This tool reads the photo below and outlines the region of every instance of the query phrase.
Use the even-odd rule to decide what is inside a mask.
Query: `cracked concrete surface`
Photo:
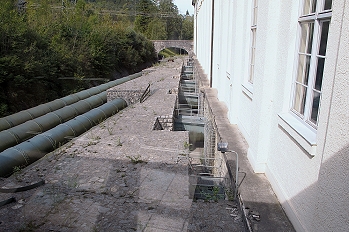
[[[176,98],[176,94],[169,94],[169,90],[177,88],[182,64],[182,59],[176,59],[175,62],[164,63],[154,67],[142,77],[115,87],[119,89],[139,89],[151,84],[151,95],[144,103],[135,103],[49,154],[39,161],[24,169],[9,178],[0,180],[0,186],[8,188],[26,185],[44,179],[47,184],[25,192],[9,194],[0,194],[0,201],[13,195],[18,201],[0,208],[0,231],[192,231],[245,231],[240,211],[235,203],[230,201],[208,202],[193,202],[189,195],[188,168],[186,159],[178,159],[179,155],[186,151],[184,144],[188,142],[189,132],[181,131],[152,130],[156,117],[172,114]]]

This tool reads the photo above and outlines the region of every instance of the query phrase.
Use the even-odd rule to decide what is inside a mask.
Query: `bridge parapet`
[[[189,55],[192,54],[193,50],[193,41],[191,40],[153,40],[154,47],[156,51],[157,55],[161,50],[172,47],[179,48],[183,49],[187,51]]]

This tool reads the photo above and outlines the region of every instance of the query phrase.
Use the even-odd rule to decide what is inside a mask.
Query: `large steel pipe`
[[[106,83],[86,90],[81,91],[77,93],[40,105],[8,116],[0,119],[0,131],[2,131],[14,127],[27,121],[41,116],[61,108],[65,106],[70,105],[74,103],[105,91],[110,88],[123,83],[141,76],[143,72],[140,72],[135,74]]]
[[[24,123],[0,132],[0,152],[12,146],[14,146],[30,138],[35,136],[37,134],[42,133],[54,127],[71,119],[88,111],[105,103],[107,99],[106,98],[106,94],[107,93],[103,92],[98,94],[64,107],[57,110],[36,118],[28,121]]]
[[[3,177],[7,176],[13,173],[14,167],[23,167],[28,165],[41,158],[46,154],[54,150],[66,142],[70,138],[78,136],[103,120],[115,114],[119,111],[125,108],[127,104],[125,100],[119,98],[100,106],[70,120],[51,129],[44,133],[37,135],[30,139],[6,150],[0,153],[0,176]]]
[[[106,102],[107,98],[106,93],[103,91],[110,88],[141,76],[141,73],[137,73],[123,78],[94,87],[88,90],[81,91],[75,95],[70,95],[61,99],[67,105],[54,111],[28,121],[6,130],[0,131],[0,152],[12,146],[14,146],[40,133],[42,133],[56,126],[90,110]],[[74,103],[72,103],[80,98],[86,98]],[[59,101],[54,104],[57,106]],[[18,114],[15,117],[17,121]]]

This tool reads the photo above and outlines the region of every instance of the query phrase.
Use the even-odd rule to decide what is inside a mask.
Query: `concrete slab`
[[[152,68],[152,72],[146,72],[144,76],[116,87],[121,90],[141,89],[151,83],[151,95],[142,103],[132,105],[65,145],[10,178],[0,180],[0,187],[23,186],[44,178],[46,185],[25,192],[10,194],[18,201],[0,208],[0,231],[156,231],[244,231],[243,221],[237,216],[231,216],[231,212],[227,210],[228,202],[192,202],[189,196],[188,163],[186,159],[179,159],[186,151],[185,145],[189,140],[189,133],[184,131],[153,130],[156,118],[165,115],[172,115],[177,94],[171,94],[169,90],[178,88],[182,59],[176,59],[175,62],[168,62]],[[9,196],[0,194],[0,198]]]

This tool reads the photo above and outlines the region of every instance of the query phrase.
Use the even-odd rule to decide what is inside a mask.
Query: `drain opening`
[[[173,129],[173,116],[171,115],[162,115],[164,116],[157,117],[153,126],[153,130],[165,130],[172,131]]]
[[[161,123],[160,124],[159,118],[156,118],[153,128],[153,130],[164,130]]]

